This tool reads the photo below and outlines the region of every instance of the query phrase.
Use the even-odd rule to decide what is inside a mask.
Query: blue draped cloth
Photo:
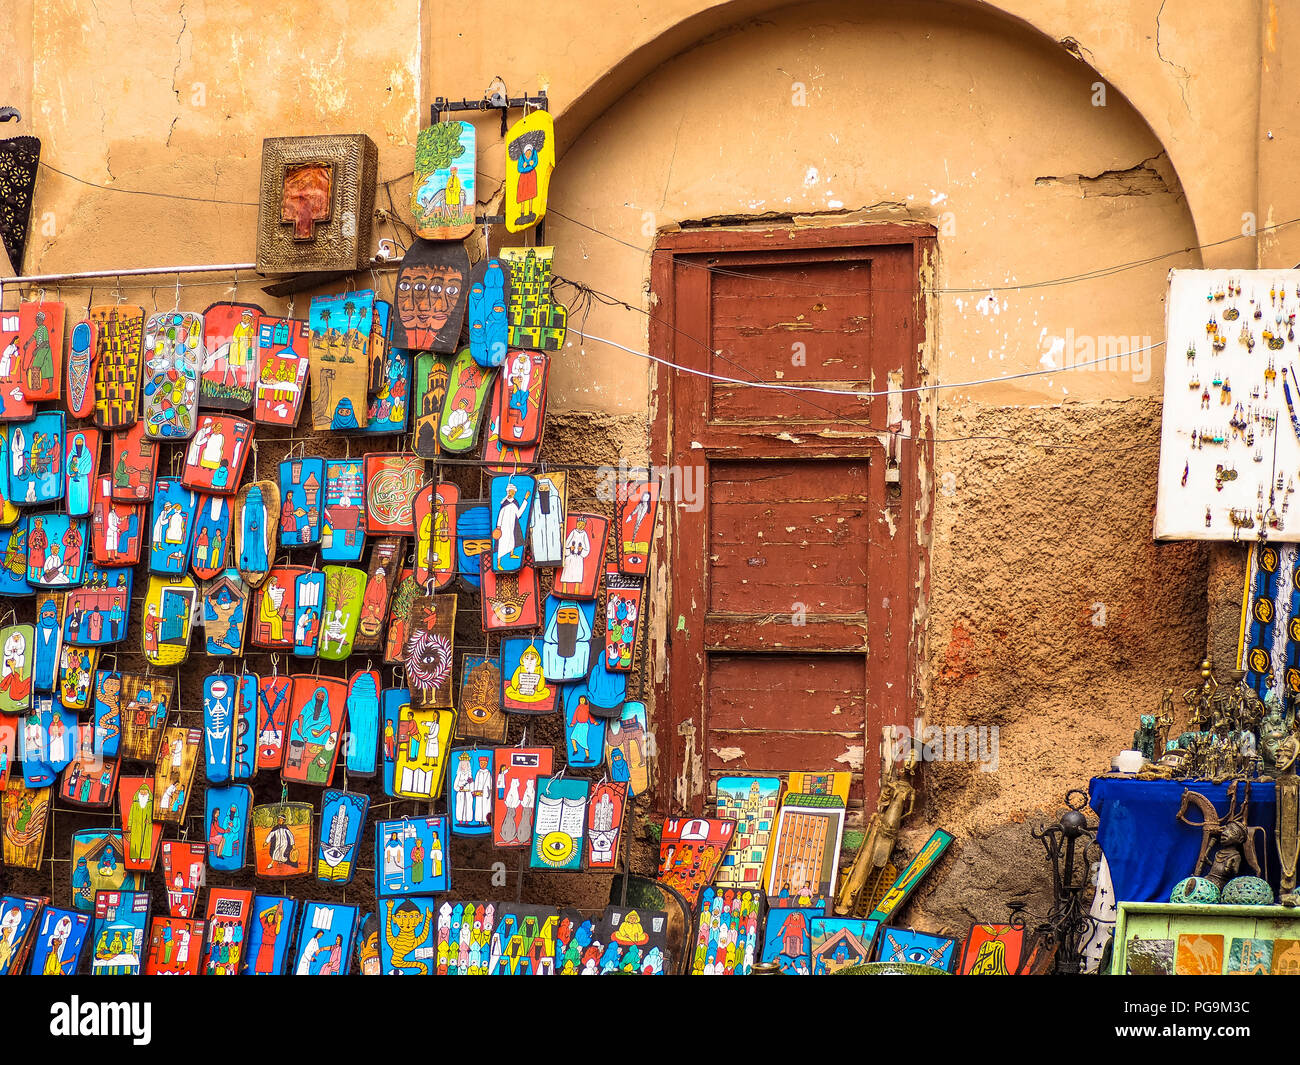
[[[1193,873],[1200,847],[1201,831],[1177,820],[1176,816],[1185,786],[1208,797],[1222,816],[1228,811],[1227,785],[1208,782],[1096,778],[1089,785],[1090,805],[1099,817],[1097,839],[1109,866],[1116,901],[1167,902],[1176,883]],[[1275,788],[1272,782],[1251,782],[1247,824],[1264,827],[1265,834],[1254,834],[1257,860],[1276,894],[1280,869],[1273,836],[1276,812]],[[1245,784],[1237,784],[1239,802],[1245,795]],[[1201,813],[1193,808],[1188,817],[1199,821]],[[1252,872],[1243,861],[1241,875]]]

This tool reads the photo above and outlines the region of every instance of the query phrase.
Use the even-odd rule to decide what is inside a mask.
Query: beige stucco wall
[[[1292,266],[1300,257],[1300,226],[1256,239],[1236,239],[1251,216],[1262,226],[1300,216],[1291,176],[1300,155],[1291,133],[1297,76],[1282,60],[1295,16],[1267,1],[1217,8],[1187,0],[1009,0],[1005,3],[817,3],[775,8],[759,0],[550,5],[533,13],[421,0],[359,5],[18,0],[14,55],[1,84],[26,117],[18,130],[42,137],[46,163],[94,185],[42,171],[27,272],[181,263],[252,261],[261,138],[364,130],[380,147],[380,175],[399,206],[408,197],[414,138],[435,95],[478,96],[496,74],[515,92],[548,88],[562,147],[547,232],[560,273],[647,309],[648,249],[659,230],[712,217],[793,216],[800,225],[866,218],[926,220],[939,228],[937,279],[940,293],[926,366],[934,382],[962,381],[1060,365],[1065,337],[1163,337],[1164,271],[1173,266]],[[933,721],[1000,724],[1000,771],[932,767],[918,824],[950,826],[973,842],[1058,801],[1126,743],[1137,713],[1186,676],[1205,643],[1206,552],[1149,543],[1163,353],[1154,351],[1148,373],[1077,371],[938,393],[933,406],[935,504],[923,706]],[[553,377],[553,410],[597,419],[635,458],[643,455],[650,376],[645,361],[576,336]],[[642,350],[647,343],[644,314],[595,306],[585,329]],[[494,118],[479,121],[481,197],[496,188],[503,166]],[[1077,283],[1015,288],[1155,256],[1155,262]],[[125,289],[127,296],[171,301],[171,281]],[[225,284],[190,291],[184,301],[202,307],[230,290]],[[122,193],[121,189],[225,200],[218,204]],[[1066,442],[1079,450],[1044,450],[1022,440]]]

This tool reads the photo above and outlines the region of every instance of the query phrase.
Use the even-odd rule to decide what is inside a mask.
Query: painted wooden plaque
[[[579,680],[586,676],[591,667],[591,644],[595,626],[595,603],[558,598],[554,594],[546,599],[544,637],[542,651],[542,671],[548,681],[570,682]]]
[[[485,632],[536,629],[540,623],[540,594],[536,570],[528,565],[515,572],[498,573],[487,556],[481,556],[481,594],[482,626]]]
[[[537,778],[535,822],[530,853],[530,867],[559,872],[578,872],[582,866],[590,782],[584,778],[547,776]]]
[[[370,398],[364,432],[372,435],[406,433],[410,406],[413,360],[407,352],[387,345],[382,363],[379,390]],[[379,300],[377,306],[387,309],[389,305]]]
[[[113,430],[127,427],[136,422],[139,398],[144,311],[142,307],[125,304],[92,307],[88,317],[95,327],[94,384],[94,421],[99,428]]]
[[[464,319],[469,282],[470,265],[467,250],[462,242],[439,242],[417,239],[412,242],[399,267],[395,283],[395,319],[392,332],[393,345],[404,350],[450,353],[456,350]]]
[[[716,782],[715,807],[718,817],[737,821],[737,827],[715,878],[717,885],[759,888],[778,811],[782,782],[777,777],[732,776],[720,777]]]
[[[233,559],[245,582],[254,587],[260,585],[270,571],[280,506],[278,485],[271,481],[256,481],[241,487],[232,511],[232,537]]]
[[[950,972],[957,954],[958,944],[955,939],[909,929],[883,928],[878,938],[875,960],[897,964],[920,964],[945,972]]]
[[[436,902],[431,896],[381,899],[378,904],[382,912],[382,933],[379,941],[380,955],[380,970],[383,975],[428,975],[433,971],[436,939],[435,916]]]
[[[61,702],[67,709],[84,710],[89,708],[93,689],[93,679],[100,652],[97,648],[79,648],[67,641],[65,633],[65,641],[62,649],[59,672],[58,693]]]
[[[144,976],[175,975],[198,975],[201,967],[204,924],[203,920],[184,917],[155,915],[151,920],[143,968]]]
[[[445,241],[462,240],[474,230],[476,203],[476,139],[474,125],[464,121],[446,121],[436,123],[421,130],[417,138],[411,204],[416,233],[422,238]]]
[[[508,272],[497,258],[489,258],[478,263],[473,270],[467,305],[467,312],[471,351],[476,362],[483,367],[499,367],[506,361],[508,333],[507,307],[509,301],[507,284]]]
[[[533,477],[515,474],[494,476],[491,481],[490,494],[493,522],[492,536],[493,540],[492,566],[499,573],[510,573],[519,571],[523,564],[535,487]]]
[[[639,701],[627,701],[618,720],[609,722],[606,728],[606,761],[610,779],[615,780],[629,783],[629,798],[648,791],[652,747],[645,704]]]
[[[359,620],[366,575],[365,571],[356,568],[340,566],[325,566],[324,570],[325,580],[325,596],[322,633],[318,651],[319,658],[334,661],[342,661],[350,655]]]
[[[256,895],[253,900],[252,917],[248,931],[247,948],[244,954],[243,975],[283,975],[289,955],[289,948],[293,935],[298,904],[294,898],[274,896]]]
[[[438,423],[449,384],[451,368],[454,362],[454,355],[429,352],[418,352],[415,361],[413,392],[413,450],[423,458],[436,458],[440,453]]]
[[[294,577],[293,602],[293,653],[300,657],[317,657],[322,627],[322,618],[326,593],[326,578],[323,572],[313,570],[299,573]]]
[[[347,742],[345,752],[348,773],[364,777],[374,777],[378,767],[377,760],[382,679],[378,670],[366,669],[355,671],[349,679],[347,695]]]
[[[325,469],[325,491],[320,542],[321,557],[326,561],[350,562],[361,559],[365,541],[365,486],[364,463],[362,459],[327,462]]]
[[[402,562],[403,546],[401,539],[384,538],[374,544],[361,602],[360,616],[353,645],[354,652],[372,652],[380,650],[384,643],[391,593]]]
[[[231,780],[244,781],[253,779],[257,771],[257,727],[258,695],[261,679],[256,673],[242,672],[238,679],[233,726],[231,765]]]
[[[18,727],[20,719],[16,717],[0,718],[0,794],[4,790],[11,775],[13,767],[19,756]]]
[[[0,529],[7,529],[17,524],[22,516],[22,513],[10,497],[8,472],[11,468],[9,442],[11,427],[7,424],[0,423]]]
[[[414,707],[452,706],[454,636],[457,599],[455,595],[419,596],[412,604],[409,619],[409,630],[404,657],[405,674]]]
[[[119,808],[123,829],[124,861],[127,868],[133,871],[151,872],[156,866],[164,826],[153,819],[154,797],[152,776],[125,776],[120,779],[118,788]]]
[[[63,771],[58,788],[59,797],[73,804],[90,808],[107,808],[111,806],[114,792],[117,788],[120,765],[119,758],[105,758],[96,743],[96,727],[91,721],[72,724],[79,739],[73,759]]]
[[[424,481],[424,460],[415,455],[400,453],[371,453],[364,457],[366,496],[366,529],[369,534],[415,535],[414,503]]]
[[[477,443],[480,427],[495,378],[495,371],[481,367],[475,362],[468,348],[464,348],[457,355],[449,374],[448,387],[439,420],[438,439],[442,451],[453,455],[471,452]]]
[[[498,747],[494,751],[495,785],[493,812],[493,842],[496,847],[529,847],[532,842],[538,778],[551,775],[553,767],[553,750],[549,747]]]
[[[205,356],[202,363],[202,375],[199,384],[199,403],[205,408],[243,411],[253,405],[253,388],[258,376],[260,350],[259,337],[263,312],[257,305],[225,302],[211,305],[203,314]]]
[[[8,494],[16,506],[32,506],[64,500],[65,414],[61,411],[42,411],[29,421],[9,426]]]
[[[504,713],[543,714],[554,712],[557,704],[557,687],[545,676],[542,666],[542,641],[536,636],[504,639],[501,644],[501,677],[502,685],[501,706]]]
[[[246,865],[248,828],[253,798],[251,789],[245,785],[227,785],[219,787],[208,787],[206,791],[206,809],[204,821],[208,846],[208,864],[211,869],[223,872],[237,872]]]
[[[163,730],[175,691],[175,679],[158,675],[123,672],[121,676],[121,753],[123,757],[155,764]]]
[[[27,562],[27,551],[28,519],[25,514],[13,527],[0,529],[0,596],[19,597],[33,595],[33,590],[26,580]]]
[[[253,891],[222,887],[209,889],[206,916],[206,940],[203,953],[203,971],[205,975],[240,975],[243,965],[244,949],[253,908]]]
[[[265,581],[251,595],[251,608],[250,641],[256,647],[285,650],[293,649],[295,641],[295,582],[297,577],[311,572],[306,566],[276,566],[271,569]]]
[[[602,780],[593,787],[587,812],[587,867],[593,870],[615,869],[617,863],[620,838],[628,795],[627,783]]]
[[[45,897],[6,895],[0,898],[0,976],[21,975],[33,944],[38,923],[37,916],[49,900]]]
[[[154,440],[187,440],[195,431],[199,390],[199,376],[205,360],[203,315],[178,310],[151,315],[144,324],[143,341],[144,382],[141,392],[141,421],[148,436]]]
[[[624,576],[614,567],[608,567],[606,575],[605,634],[606,669],[625,673],[631,671],[636,650],[641,619],[643,584],[638,580]]]
[[[141,503],[153,499],[159,451],[159,445],[146,437],[144,424],[137,423],[125,430],[111,434],[111,498],[116,501]]]
[[[187,576],[177,577],[151,576],[144,599],[142,627],[143,654],[153,666],[177,666],[188,657],[190,636],[198,599],[198,591],[193,579]]]
[[[592,768],[601,764],[603,760],[606,728],[605,721],[593,708],[582,684],[563,685],[562,707],[564,716],[566,762],[572,768]]]
[[[309,322],[309,354],[312,390],[312,423],[317,430],[340,429],[358,429],[368,405],[367,393],[370,339],[374,312],[374,292],[365,290],[312,299]]]
[[[416,528],[415,580],[422,587],[426,587],[431,580],[435,591],[441,591],[450,585],[456,574],[456,531],[458,506],[460,497],[459,488],[451,482],[439,482],[435,485],[424,485],[416,498],[414,508]]]
[[[684,818],[678,817],[665,820],[661,834],[658,879],[681,893],[690,906],[694,907],[701,889],[711,882],[734,833],[736,822],[728,819]]]
[[[345,886],[353,880],[362,835],[366,825],[366,817],[370,802],[369,796],[363,793],[328,790],[323,793],[320,840],[316,864],[316,878],[321,881]]]
[[[500,660],[492,656],[465,655],[462,660],[461,684],[458,704],[457,738],[477,740],[493,743],[501,743],[505,741],[507,721],[501,707],[502,686]]]
[[[91,921],[87,914],[47,906],[42,911],[27,971],[28,975],[76,975],[83,955]]]
[[[181,576],[188,568],[192,536],[199,497],[175,478],[159,478],[156,483],[156,490],[150,513],[151,530],[149,562],[150,572],[158,575]]]
[[[824,908],[834,897],[845,812],[844,800],[836,794],[786,794],[780,810],[773,835],[764,886],[769,906],[774,908],[812,906]]]
[[[232,495],[238,490],[245,463],[251,450],[255,426],[253,422],[231,415],[202,414],[198,419],[196,431],[186,450],[181,480],[188,487],[200,492],[222,495]]]
[[[121,829],[89,829],[73,833],[70,846],[71,884],[71,904],[77,912],[93,913],[96,894],[101,891],[140,890],[145,884],[145,874],[130,872],[125,865]]]
[[[35,627],[27,624],[15,624],[0,628],[0,714],[24,714],[31,705],[33,684]]]
[[[27,788],[22,777],[14,774],[9,779],[0,802],[0,814],[3,818],[3,829],[0,835],[0,850],[5,865],[12,868],[35,869],[39,867],[50,807],[51,789],[47,787]]]
[[[285,735],[293,685],[290,677],[273,676],[260,678],[258,694],[256,767],[258,771],[274,769],[280,769],[283,763]]]
[[[462,585],[471,591],[477,590],[481,583],[482,557],[487,556],[490,560],[494,541],[490,538],[492,524],[490,506],[484,501],[468,501],[460,504],[457,509],[456,528],[456,574]]]
[[[111,477],[97,478],[91,517],[91,555],[96,563],[104,567],[133,566],[140,561],[143,541],[142,528],[145,512],[144,504],[114,502],[111,497]]]
[[[360,915],[358,908],[341,904],[311,901],[304,903],[292,970],[293,975],[348,975],[355,934]]]
[[[92,940],[91,975],[139,975],[142,971],[144,952],[150,909],[150,894],[146,891],[98,891],[95,895]]]
[[[499,435],[504,444],[515,446],[525,446],[539,443],[542,436],[546,405],[546,391],[549,362],[549,357],[541,352],[509,351],[502,375],[498,399]]]
[[[499,376],[493,388],[488,410],[488,418],[482,451],[482,460],[485,471],[490,474],[515,474],[529,472],[537,466],[538,444],[526,445],[516,445],[504,441],[500,434],[501,420],[499,412],[499,397],[502,386]]]
[[[539,110],[528,114],[510,127],[505,137],[507,159],[505,215],[507,231],[521,232],[537,224],[546,214],[550,177],[555,165],[555,137],[552,117],[548,112]]]
[[[194,776],[204,743],[204,730],[176,725],[169,725],[163,729],[155,767],[155,818],[165,823],[178,825],[184,822]]]
[[[496,924],[496,904],[489,902],[460,902],[444,901],[438,908],[438,941],[436,957],[437,975],[486,975],[488,971],[491,937]]]
[[[80,419],[90,417],[94,409],[94,393],[91,380],[96,376],[96,365],[99,352],[98,327],[93,320],[81,320],[72,327],[66,370],[67,408],[72,416]]]
[[[42,695],[36,698],[19,725],[19,752],[23,765],[23,778],[29,788],[42,787],[54,784],[57,776],[72,760],[78,746],[79,732],[75,716],[53,700],[52,696]]]
[[[34,402],[26,398],[26,389],[19,340],[21,317],[17,310],[0,311],[0,420],[28,420],[33,416],[35,409]]]
[[[82,584],[86,552],[87,524],[84,518],[78,518],[65,514],[47,512],[32,515],[29,523],[27,581],[32,587],[64,589]]]
[[[208,655],[220,657],[239,657],[243,655],[246,624],[249,612],[249,591],[238,570],[232,567],[227,569],[214,579],[203,585],[202,618],[204,630],[204,650]]]
[[[659,495],[659,481],[653,480],[619,485],[616,513],[615,543],[617,552],[617,565],[620,572],[629,576],[644,577],[647,572],[656,519]]]
[[[61,301],[22,302],[18,309],[19,325],[17,338],[21,385],[24,397],[29,402],[60,399],[64,374],[64,330],[67,308]]]
[[[566,523],[567,473],[560,471],[545,471],[537,476],[535,482],[535,497],[530,532],[531,547],[534,564],[540,567],[559,567],[564,559],[563,548],[565,539]]]
[[[692,959],[691,975],[750,975],[761,950],[758,934],[762,908],[762,893],[754,889],[742,889],[706,887],[701,894]]]
[[[190,570],[201,580],[210,581],[221,575],[226,568],[226,562],[230,541],[231,515],[231,498],[219,495],[199,495],[197,503],[190,558]]]
[[[443,816],[405,818],[401,820],[377,822],[375,826],[375,894],[380,897],[419,895],[449,891],[451,884],[447,819]]]
[[[449,770],[452,774],[449,790],[448,808],[451,834],[459,836],[481,836],[491,833],[494,786],[492,747],[453,747],[449,757]]]
[[[210,784],[221,784],[230,780],[230,767],[232,748],[232,733],[238,682],[234,676],[223,674],[211,674],[202,680],[202,712],[203,716],[205,777]]]
[[[299,319],[262,317],[258,331],[258,375],[255,392],[254,419],[257,423],[293,427],[297,424],[306,390],[306,384],[310,366],[307,322]]]
[[[415,601],[421,594],[421,586],[417,582],[414,569],[408,566],[401,569],[390,608],[389,620],[384,637],[384,663],[391,665],[402,664],[406,641],[409,631],[410,610]]]
[[[532,247],[528,248],[502,248],[500,258],[509,270],[509,299],[507,307],[509,347],[535,350],[558,351],[563,347],[567,329],[567,312],[565,307],[554,299],[552,291],[553,247]]]
[[[310,675],[295,675],[287,718],[287,744],[281,777],[283,781],[327,786],[333,774],[344,732],[347,685],[342,679]]]
[[[864,964],[871,960],[874,940],[879,925],[877,921],[863,919],[814,917],[811,922],[811,975],[830,975],[845,969]]]
[[[65,598],[64,594],[56,591],[45,591],[37,594],[35,602],[35,620],[33,642],[33,663],[32,684],[35,691],[52,692],[56,689],[62,645]]]
[[[297,547],[314,545],[320,542],[322,506],[324,498],[325,464],[322,458],[314,456],[302,456],[281,462],[279,468],[279,482],[281,505],[279,524],[279,541],[282,547]]]
[[[65,473],[65,497],[68,513],[77,517],[88,517],[91,513],[99,460],[101,433],[96,429],[87,427],[70,429],[67,434],[64,469]]]
[[[311,873],[313,805],[307,803],[286,801],[254,807],[252,814],[254,868],[257,876],[268,878],[288,878]]]
[[[966,939],[957,971],[961,975],[1012,975],[1019,971],[1024,945],[1025,928],[1008,924],[975,924]],[[1211,967],[1215,975],[1220,971],[1221,961]],[[1198,967],[1189,971],[1196,972],[1200,971]]]
[[[379,941],[380,935],[380,917],[373,911],[366,914],[361,921],[357,933],[355,948],[360,975],[365,976],[382,975]]]
[[[449,708],[421,708],[412,706],[407,689],[385,689],[383,696],[384,725],[382,746],[384,753],[384,784],[386,793],[395,797],[432,800],[440,796],[444,786],[447,753],[454,733],[455,713]]]
[[[600,578],[605,562],[605,549],[608,520],[601,516],[570,511],[567,515],[561,567],[555,578],[554,594],[576,599],[594,599],[599,593]]]

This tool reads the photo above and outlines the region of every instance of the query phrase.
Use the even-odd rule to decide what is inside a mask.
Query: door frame
[[[926,607],[929,595],[929,549],[933,508],[933,394],[904,391],[887,399],[889,432],[878,437],[899,465],[900,482],[889,509],[896,517],[907,578],[907,632],[902,640],[890,630],[889,621],[900,613],[873,598],[868,613],[870,630],[891,636],[871,641],[867,667],[886,679],[879,692],[868,692],[863,749],[864,809],[875,809],[883,764],[878,737],[884,724],[912,725],[921,703]],[[845,225],[801,226],[781,224],[685,229],[659,234],[651,254],[649,344],[653,356],[675,362],[677,307],[675,284],[678,269],[696,269],[733,255],[807,250],[823,253],[839,248],[858,251],[868,246],[911,246],[915,285],[910,329],[912,358],[901,368],[903,389],[918,387],[930,363],[931,299],[923,282],[935,276],[935,228],[925,223],[874,223]],[[663,526],[656,544],[650,593],[656,605],[645,669],[653,668],[653,721],[656,808],[665,814],[701,814],[708,786],[704,757],[707,729],[679,730],[673,711],[673,635],[677,614],[670,568],[680,515],[673,499],[661,499]],[[654,374],[649,408],[651,454],[670,469],[675,458],[673,416],[679,391],[703,380],[695,375],[680,375],[660,361]],[[676,699],[688,696],[703,704],[704,663],[699,664],[699,691],[677,692]],[[876,381],[874,389],[894,388],[894,381]],[[791,766],[813,772],[838,766]]]

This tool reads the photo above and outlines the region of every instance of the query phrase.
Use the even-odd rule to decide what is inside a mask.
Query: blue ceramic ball
[[[1171,894],[1170,903],[1190,905],[1211,905],[1220,902],[1220,892],[1214,883],[1206,878],[1193,876],[1186,878],[1178,883]]]
[[[1228,882],[1225,886],[1221,895],[1221,903],[1228,905],[1251,906],[1265,906],[1273,904],[1274,898],[1270,885],[1263,879],[1252,876],[1240,876]]]

